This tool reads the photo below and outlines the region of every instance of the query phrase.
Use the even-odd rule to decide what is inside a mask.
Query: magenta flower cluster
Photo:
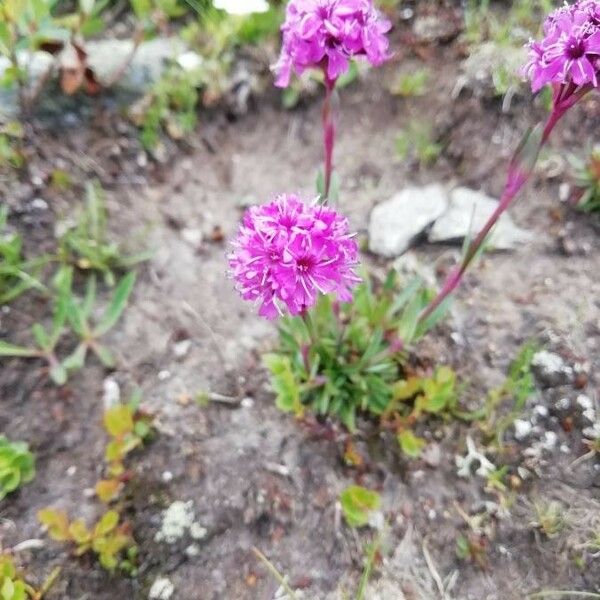
[[[375,9],[371,0],[291,0],[288,4],[285,21],[282,27],[282,48],[279,60],[275,66],[277,87],[287,87],[293,70],[299,76],[309,67],[322,67],[328,80],[333,82],[348,69],[350,59],[357,56],[365,56],[372,65],[379,66],[389,57],[388,51],[389,43],[386,36],[392,24]]]
[[[527,74],[531,81],[533,91],[536,92],[548,84],[598,87],[598,81],[600,66],[600,0],[580,0],[574,4],[561,7],[549,15],[544,26],[544,38],[540,41],[532,41],[529,45],[530,59],[525,68]]]
[[[334,293],[340,301],[351,301],[351,290],[360,280],[355,271],[358,261],[358,246],[349,230],[348,221],[331,208],[321,205],[309,205],[294,195],[281,195],[268,204],[252,207],[246,212],[229,258],[230,271],[243,298],[260,304],[260,315],[270,319],[283,315],[286,311],[293,315],[298,315],[314,305],[319,293],[325,294]]]

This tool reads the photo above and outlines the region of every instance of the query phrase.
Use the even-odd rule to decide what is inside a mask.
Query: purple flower
[[[391,24],[374,7],[371,0],[290,0],[282,29],[282,48],[280,57],[274,68],[277,75],[275,84],[279,87],[287,87],[293,69],[299,76],[309,67],[322,67],[328,80],[333,82],[348,69],[350,59],[356,56],[365,56],[372,65],[378,66],[387,60],[389,43],[385,34],[390,30]]]
[[[332,209],[321,205],[308,205],[295,195],[281,195],[268,204],[251,207],[245,214],[229,258],[230,273],[236,282],[236,286],[244,299],[260,303],[260,315],[271,319],[284,314],[285,306],[291,315],[298,315],[315,304],[319,293],[325,294],[334,293],[340,301],[351,301],[351,290],[360,280],[355,271],[358,261],[358,246],[349,230],[348,220]]]
[[[545,38],[540,41],[533,41],[529,43],[530,59],[525,68],[525,72],[531,81],[533,92],[538,91],[547,84],[584,86],[589,85],[598,88],[598,73],[600,69],[600,0],[580,0],[574,4],[562,7],[550,14],[545,23],[544,28]]]

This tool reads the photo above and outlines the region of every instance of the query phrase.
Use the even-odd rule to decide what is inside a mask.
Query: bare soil
[[[154,250],[154,257],[142,268],[131,305],[108,341],[120,359],[113,375],[125,395],[136,385],[143,390],[145,406],[157,414],[159,436],[131,460],[136,473],[126,503],[140,549],[140,574],[135,580],[108,575],[87,558],[76,559],[54,541],[19,556],[32,580],[40,581],[57,564],[64,569],[48,600],[147,598],[150,585],[159,574],[173,581],[176,600],[272,600],[277,586],[250,551],[258,546],[308,599],[323,599],[343,582],[351,588],[362,570],[362,545],[372,534],[353,532],[340,523],[336,500],[342,488],[355,481],[381,490],[389,525],[383,552],[387,557],[373,578],[382,600],[440,598],[433,571],[443,578],[457,571],[456,582],[448,597],[464,600],[516,600],[542,588],[598,591],[600,568],[597,558],[580,571],[573,559],[573,547],[585,541],[600,519],[600,470],[595,459],[570,467],[585,450],[575,400],[579,393],[598,398],[600,305],[598,217],[580,215],[558,202],[558,178],[542,172],[511,211],[518,224],[536,233],[535,241],[513,253],[487,255],[461,288],[451,319],[430,336],[417,351],[438,364],[451,364],[466,383],[463,402],[478,407],[489,390],[503,381],[508,365],[526,339],[535,339],[587,373],[586,380],[540,390],[532,402],[550,409],[544,428],[557,434],[558,444],[533,459],[524,452],[533,441],[515,442],[509,429],[507,456],[497,457],[498,464],[529,464],[532,476],[522,484],[508,515],[494,518],[485,568],[458,560],[455,551],[456,538],[467,530],[461,511],[473,516],[498,498],[485,492],[482,478],[458,479],[454,456],[465,452],[466,424],[431,422],[423,433],[441,448],[438,467],[400,456],[393,441],[368,432],[355,440],[366,461],[364,469],[355,470],[342,462],[344,433],[336,426],[301,425],[275,408],[260,362],[260,353],[274,344],[274,325],[260,320],[237,296],[226,276],[227,240],[234,235],[245,200],[263,201],[284,190],[312,194],[321,151],[318,103],[287,112],[265,98],[250,115],[232,122],[217,114],[204,119],[196,136],[167,165],[143,164],[131,130],[99,100],[75,127],[38,123],[38,150],[30,161],[34,175],[64,164],[81,181],[93,173],[105,183],[114,237],[135,246],[140,239]],[[410,183],[454,182],[500,194],[507,158],[527,125],[543,113],[517,98],[508,114],[501,114],[500,102],[463,95],[456,102],[449,98],[456,79],[459,49],[443,45],[428,61],[434,75],[427,97],[405,100],[391,96],[383,83],[398,69],[395,64],[367,77],[341,94],[336,165],[342,184],[340,205],[360,232],[365,232],[370,208]],[[0,370],[0,429],[14,439],[27,440],[37,456],[37,478],[0,505],[0,541],[5,548],[42,535],[35,513],[51,504],[93,521],[99,505],[84,493],[100,477],[105,439],[101,426],[103,368],[92,362],[61,390],[46,382],[37,363],[4,360]],[[37,249],[51,246],[56,217],[73,212],[82,200],[79,188],[62,195],[23,180],[7,200],[15,214],[11,221]],[[432,121],[443,135],[447,148],[437,165],[427,169],[396,161],[394,143],[399,130],[413,117]],[[163,510],[174,500],[193,501],[196,518],[209,531],[194,557],[183,552],[190,540],[171,546],[154,541]],[[560,158],[598,137],[598,98],[591,98],[563,123],[551,149]],[[29,326],[48,308],[26,297],[3,310],[0,335],[16,343],[25,340]],[[560,500],[569,516],[567,528],[551,540],[534,529],[535,502]],[[454,247],[419,245],[415,252],[422,263],[434,266],[440,279],[458,254]],[[202,408],[187,398],[206,390],[250,398],[237,408],[213,402]],[[181,338],[193,341],[188,355],[177,357],[172,348]],[[50,204],[47,212],[28,208],[33,197],[42,197]],[[196,245],[186,230],[201,230],[204,240]],[[374,272],[383,272],[387,265],[367,256]],[[560,398],[569,398],[571,413],[558,410]]]

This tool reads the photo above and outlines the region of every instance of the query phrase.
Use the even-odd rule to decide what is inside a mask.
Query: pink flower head
[[[598,73],[600,69],[600,0],[580,0],[574,4],[562,7],[550,14],[545,23],[544,28],[545,38],[540,41],[533,41],[529,43],[530,59],[524,71],[531,80],[533,92],[536,92],[547,84],[584,86],[589,85],[598,88]]]
[[[350,59],[356,56],[366,56],[371,65],[378,66],[387,61],[389,43],[385,34],[390,30],[392,24],[375,9],[371,0],[290,0],[282,29],[282,48],[280,57],[274,68],[277,75],[275,84],[279,87],[287,87],[293,69],[299,76],[309,67],[322,67],[328,80],[332,82],[348,70]]]
[[[319,293],[325,294],[334,293],[340,301],[348,301],[352,299],[351,290],[360,280],[355,271],[358,261],[358,247],[346,219],[330,207],[306,204],[295,195],[281,195],[268,204],[251,207],[245,214],[229,258],[230,272],[243,298],[260,303],[260,315],[271,319],[284,314],[284,306],[293,315],[298,315],[315,304]]]

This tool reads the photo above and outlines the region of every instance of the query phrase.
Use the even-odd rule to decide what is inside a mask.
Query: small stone
[[[185,555],[191,558],[198,556],[200,553],[200,549],[198,545],[196,544],[190,544],[185,550]]]
[[[186,228],[181,231],[181,235],[184,240],[193,247],[196,248],[201,245],[203,237],[202,231],[199,229],[190,228]]]
[[[171,377],[171,372],[167,370],[160,370],[157,376],[160,382],[161,381],[165,381]]]
[[[241,400],[240,406],[247,409],[253,408],[255,403],[253,399],[249,397],[246,397]]]
[[[539,380],[548,387],[554,387],[565,384],[572,378],[573,372],[572,368],[567,365],[560,355],[544,350],[535,353],[531,363],[532,369]]]
[[[433,184],[425,187],[413,187],[405,189],[390,199],[376,206],[371,213],[369,227],[369,248],[371,252],[389,258],[398,256],[408,249],[415,238],[447,209],[448,201],[445,189],[440,184]]]
[[[121,396],[120,391],[120,387],[117,381],[111,377],[106,377],[103,382],[103,405],[105,411],[110,409],[119,404]]]
[[[38,197],[33,199],[30,204],[30,208],[33,210],[37,210],[44,211],[48,209],[48,203],[44,200],[43,199]]]
[[[533,428],[531,422],[527,420],[521,419],[515,419],[513,424],[515,429],[515,438],[520,441],[524,439],[530,435]]]
[[[552,431],[546,431],[544,437],[543,443],[543,447],[547,450],[552,450],[556,447],[558,440],[557,434]]]
[[[148,600],[170,600],[174,593],[175,589],[173,584],[168,578],[164,577],[158,577],[154,582],[149,592]]]
[[[439,444],[431,443],[424,449],[421,456],[427,465],[433,468],[439,467],[441,460],[441,450]]]
[[[587,396],[583,394],[581,394],[576,398],[576,403],[585,411],[594,408],[593,401]]]
[[[534,414],[542,418],[544,418],[548,417],[549,413],[548,408],[544,405],[539,404],[535,406],[533,410]]]
[[[481,192],[462,187],[451,190],[448,210],[436,221],[431,230],[428,238],[430,242],[454,242],[461,243],[466,236],[478,234],[498,206],[498,201],[489,197]],[[530,241],[533,237],[531,233],[516,226],[508,214],[503,213],[489,239],[489,246],[497,250],[510,250],[523,243]]]
[[[201,67],[204,61],[200,55],[193,51],[187,51],[182,54],[177,58],[177,62],[183,70],[188,72],[197,70],[200,66]]]
[[[448,42],[457,36],[460,32],[460,25],[458,20],[452,18],[452,15],[445,13],[440,14],[420,15],[414,19],[413,28],[413,32],[421,41],[430,42]]]
[[[173,476],[172,472],[168,471],[164,471],[161,477],[163,482],[166,483],[170,483],[173,479],[174,476]]]
[[[67,476],[71,477],[75,475],[77,471],[77,467],[74,465],[73,465],[69,467],[66,472]]]
[[[173,352],[176,358],[181,359],[185,357],[188,354],[192,344],[192,341],[188,339],[175,343],[173,346]]]

